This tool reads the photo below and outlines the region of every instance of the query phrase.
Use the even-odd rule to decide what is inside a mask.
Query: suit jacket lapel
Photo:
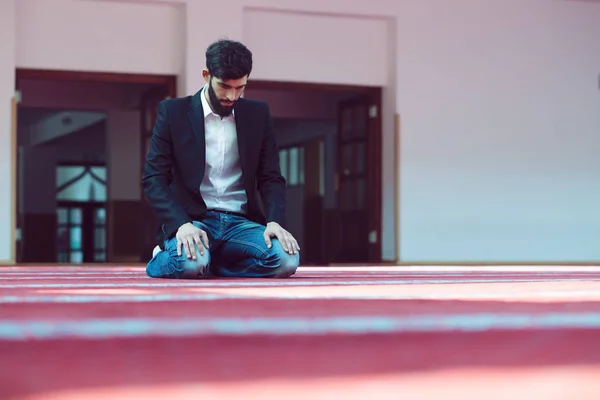
[[[195,136],[197,144],[196,150],[198,151],[197,155],[199,156],[200,165],[203,172],[206,160],[206,153],[205,148],[206,144],[205,139],[204,111],[202,106],[201,97],[201,91],[199,91],[191,98],[188,114],[193,132]],[[197,185],[198,187],[204,176],[200,176]]]
[[[237,139],[238,149],[241,167],[243,176],[246,182],[246,186],[249,186],[247,181],[252,174],[247,173],[247,164],[248,140],[249,134],[248,129],[249,127],[246,109],[243,98],[240,98],[235,108],[235,119]]]

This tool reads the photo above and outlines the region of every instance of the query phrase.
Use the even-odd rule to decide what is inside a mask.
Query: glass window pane
[[[80,251],[72,251],[70,255],[70,262],[73,263],[82,263],[83,261],[83,253]]]
[[[78,207],[74,207],[70,209],[70,223],[74,225],[81,225],[82,223],[82,209]]]
[[[95,210],[95,223],[98,225],[105,225],[106,217],[106,210],[103,208],[99,208]]]
[[[289,149],[289,159],[290,163],[289,164],[290,168],[289,175],[289,185],[297,185],[299,180],[298,161],[299,152],[297,146]]]
[[[59,187],[68,182],[74,178],[79,177],[79,179],[62,189],[57,195],[57,200],[74,201],[88,201],[92,200],[99,201],[106,201],[106,185],[93,178],[92,174],[88,171],[82,176],[78,177],[85,169],[80,166],[59,166],[57,169],[57,182]],[[93,167],[92,169],[99,178],[105,178],[106,174],[105,167]]]
[[[280,159],[280,165],[281,173],[287,181],[288,179],[289,181],[288,174],[288,151],[286,150],[281,150],[279,155]]]
[[[57,200],[87,201],[91,198],[90,193],[92,185],[92,179],[91,175],[87,174],[81,178],[59,192],[57,196]]]
[[[103,181],[106,182],[107,176],[106,167],[102,166],[99,166],[95,167],[91,167],[91,171],[95,176],[99,178]]]
[[[105,229],[103,228],[97,228],[95,229],[94,238],[94,246],[96,250],[101,250],[105,248]]]
[[[92,187],[90,191],[89,201],[90,200],[102,202],[106,201],[107,194],[106,193],[106,185],[95,180],[92,183]]]
[[[56,172],[57,170],[57,187],[61,186],[67,182],[77,177],[84,172],[85,168],[82,166],[58,166]]]
[[[70,248],[73,250],[80,250],[82,249],[81,245],[82,237],[82,229],[79,227],[72,227],[70,230]]]
[[[57,213],[58,223],[61,224],[67,224],[68,222],[68,210],[64,208],[59,208],[57,209]]]
[[[104,252],[96,252],[94,255],[94,260],[97,262],[105,262],[106,260],[106,256]]]

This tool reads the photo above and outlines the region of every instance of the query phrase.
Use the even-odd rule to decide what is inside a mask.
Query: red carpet
[[[598,399],[600,385],[600,267],[390,267],[304,268],[289,280],[228,279],[185,281],[149,279],[138,267],[17,267],[0,269],[0,399],[175,399],[401,399]]]

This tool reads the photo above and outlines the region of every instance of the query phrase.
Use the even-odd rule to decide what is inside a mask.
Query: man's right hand
[[[196,258],[196,252],[194,246],[195,242],[202,257],[204,254],[204,247],[209,248],[208,234],[191,223],[186,223],[179,228],[176,234],[178,256],[182,256],[182,249],[184,249],[188,259],[191,258],[195,260]]]

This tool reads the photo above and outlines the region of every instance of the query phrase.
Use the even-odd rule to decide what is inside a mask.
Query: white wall
[[[171,1],[175,4],[185,3],[183,22],[174,27],[175,13],[167,1],[129,4],[110,1],[20,0],[18,10],[18,61],[22,66],[133,72],[180,73],[181,94],[193,93],[201,86],[205,47],[221,35],[237,39],[257,37],[247,31],[247,9],[273,9],[308,12],[316,19],[333,15],[383,17],[396,23],[388,26],[385,59],[370,60],[363,55],[381,54],[338,37],[335,50],[346,64],[326,63],[314,69],[314,58],[276,73],[277,79],[321,81],[355,60],[362,75],[341,74],[345,83],[364,83],[373,69],[374,84],[382,83],[381,74],[385,74],[386,85],[384,111],[384,178],[389,184],[392,173],[393,110],[402,115],[401,170],[401,253],[403,261],[529,261],[577,261],[600,260],[599,229],[599,156],[600,107],[598,85],[600,58],[600,6],[594,3],[556,0],[508,0],[495,2],[476,0],[408,0],[400,2],[385,0],[352,3],[340,0],[238,0],[229,2],[225,13],[217,2]],[[279,31],[268,32],[275,50],[290,42],[297,48],[316,41],[323,31],[304,30],[306,42],[288,41]],[[3,4],[1,45],[10,47],[12,35],[11,6]],[[0,62],[5,69],[0,78],[0,90],[6,100],[12,93],[11,57]],[[383,236],[384,257],[393,258],[394,228],[387,222]],[[384,221],[389,221],[394,208],[393,191],[384,190]],[[0,256],[9,255],[8,228],[1,229]],[[8,132],[8,115],[2,110],[0,132]],[[8,187],[11,172],[3,168],[0,185]],[[5,195],[0,212],[9,214],[11,200]],[[272,57],[267,47],[261,47],[261,64]],[[332,21],[329,34],[335,35],[339,25]],[[177,56],[180,44],[185,49],[186,59]],[[117,38],[117,45],[104,39]],[[179,36],[185,25],[185,38]]]
[[[598,77],[600,70],[600,4],[542,0],[485,2],[476,0],[462,0],[458,2],[418,2],[399,17],[398,108],[402,114],[401,225],[401,249],[404,260],[592,261],[600,259],[600,112]]]
[[[358,17],[343,15],[304,13],[249,8],[243,11],[243,40],[252,51],[255,59],[253,73],[254,78],[285,81],[330,83],[385,86],[387,82],[388,62],[370,62],[376,60],[386,60],[388,36],[388,23],[387,19]],[[354,51],[345,51],[342,43],[350,43]],[[273,40],[277,35],[283,40]]]
[[[17,66],[27,68],[59,69],[93,71],[139,72],[161,74],[178,74],[182,72],[184,56],[183,19],[183,7],[165,4],[142,4],[112,1],[50,0],[17,0]]]

